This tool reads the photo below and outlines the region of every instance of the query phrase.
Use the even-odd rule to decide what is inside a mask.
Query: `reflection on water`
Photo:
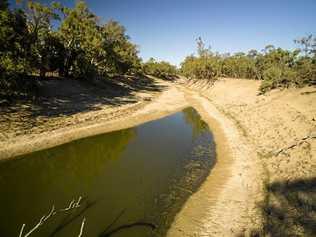
[[[195,110],[188,108],[183,111],[156,121],[149,122],[137,127],[100,135],[79,140],[49,149],[22,156],[17,159],[0,163],[0,236],[18,236],[20,228],[24,222],[26,232],[35,225],[44,214],[48,214],[53,205],[58,209],[67,207],[72,199],[83,197],[80,207],[55,215],[30,236],[78,236],[82,220],[86,218],[84,229],[85,236],[163,236],[177,213],[185,201],[199,186],[208,174],[215,160],[214,145],[212,135],[205,124]]]
[[[202,120],[201,120],[200,116],[197,112],[197,111],[191,108],[188,108],[183,111],[183,112],[185,120],[188,124],[192,126],[192,132],[194,137],[196,137],[200,135],[201,133],[205,132],[208,128],[207,124]]]

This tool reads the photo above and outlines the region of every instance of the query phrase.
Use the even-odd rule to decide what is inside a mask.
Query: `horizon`
[[[263,2],[246,0],[237,2],[227,0],[219,2],[202,0],[194,1],[183,1],[177,0],[170,2],[166,0],[156,1],[137,0],[132,3],[127,0],[116,1],[110,0],[103,2],[92,0],[85,0],[92,12],[101,17],[102,23],[111,19],[118,21],[126,28],[126,32],[130,37],[132,42],[139,46],[139,56],[145,61],[152,57],[159,61],[163,60],[179,66],[186,56],[196,53],[196,39],[201,36],[206,46],[210,45],[213,52],[226,53],[247,52],[252,49],[261,50],[267,45],[289,49],[296,49],[295,39],[311,34],[316,34],[313,24],[316,20],[316,1],[306,0],[301,2],[280,0],[276,1],[269,0]],[[70,1],[61,0],[60,2],[69,7],[74,6],[76,0]],[[16,6],[15,1],[9,0],[11,6]],[[39,1],[45,3],[54,2],[49,0]]]

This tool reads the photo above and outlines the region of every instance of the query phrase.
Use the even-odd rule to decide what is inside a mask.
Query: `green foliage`
[[[35,79],[29,75],[35,75],[43,77],[49,72],[67,77],[91,79],[112,76],[120,74],[129,74],[143,72],[159,77],[168,78],[174,77],[177,73],[176,67],[164,61],[158,62],[150,60],[142,65],[137,46],[131,42],[124,27],[114,20],[101,24],[98,17],[89,9],[84,1],[78,0],[74,8],[67,8],[58,3],[53,3],[49,5],[42,4],[36,1],[26,0],[25,9],[10,10],[8,0],[1,0],[0,6],[0,89],[2,94],[11,89],[17,90],[24,87],[25,80],[17,80],[18,77]],[[316,83],[316,38],[310,35],[295,41],[301,49],[290,51],[268,45],[260,52],[251,49],[248,54],[238,53],[231,55],[222,55],[212,52],[210,47],[206,48],[201,38],[197,38],[197,56],[192,55],[185,58],[181,65],[181,73],[189,78],[214,80],[220,76],[239,78],[245,78],[263,80],[260,90],[264,92],[270,89],[279,87],[300,86]],[[57,22],[53,28],[52,21]]]
[[[38,81],[33,78],[22,73],[15,73],[11,72],[3,73],[0,72],[0,99],[4,98],[8,100],[8,101],[12,100],[16,98],[24,98],[28,97],[28,98],[36,96],[37,92],[38,85]]]
[[[205,48],[205,46],[201,38],[198,38],[197,43],[197,47],[198,55],[197,57],[192,55],[185,58],[185,59],[181,64],[181,71],[183,75],[189,78],[194,79],[216,79],[219,75],[220,77],[221,65],[221,61],[218,55],[212,53],[210,47],[209,48]]]
[[[294,40],[294,42],[300,45],[301,50],[305,55],[306,56],[314,56],[315,58],[316,50],[316,37],[313,36],[313,35],[309,35],[305,37],[303,37],[299,39]]]
[[[59,70],[64,67],[65,50],[64,46],[56,34],[52,32],[51,32],[46,35],[42,37],[41,43],[38,47],[37,49],[38,57],[36,61],[36,69],[40,71],[40,75],[43,77],[45,76],[46,72],[51,72]]]
[[[220,66],[220,65],[217,60],[218,59],[211,56],[204,57],[200,57],[188,56],[181,65],[181,70],[184,75],[190,78],[195,79],[215,79],[219,76]]]
[[[295,69],[299,75],[299,79],[301,79],[297,82],[299,86],[306,84],[309,84],[314,83],[315,85],[316,79],[316,56],[315,53],[313,57],[303,57],[296,61],[295,68]]]
[[[65,49],[64,65],[61,69],[61,74],[64,76],[83,77],[92,75],[96,70],[93,63],[93,59],[95,56],[96,50],[94,47],[100,42],[100,37],[97,26],[97,17],[91,12],[83,1],[79,1],[73,9],[67,8],[61,8],[64,15],[64,18],[61,24],[59,31],[57,32]]]
[[[269,90],[280,87],[288,87],[291,85],[295,84],[295,81],[297,77],[297,72],[292,69],[288,67],[281,68],[280,66],[271,66],[263,72],[263,81],[259,89],[260,91],[264,93]]]
[[[53,36],[54,32],[51,31],[51,21],[60,19],[55,4],[51,4],[50,6],[46,6],[39,3],[38,2],[28,1],[27,6],[26,12],[28,29],[28,41],[30,42],[28,50],[29,60],[33,71],[40,71],[41,76],[45,76],[45,72],[50,70],[50,65],[51,67],[55,60],[60,61],[55,57],[59,54],[55,51],[58,46],[59,40],[58,38]],[[52,55],[56,54],[56,56]]]
[[[35,1],[27,0],[24,5],[25,9],[10,10],[7,0],[3,0],[0,4],[0,83],[2,94],[6,91],[18,89],[18,84],[22,89],[26,80],[15,80],[19,77],[35,79],[27,76],[32,75],[39,75],[44,78],[47,72],[52,72],[61,76],[69,77],[90,79],[110,76],[118,74],[134,73],[141,71],[141,61],[138,55],[138,51],[137,46],[132,43],[127,35],[124,27],[117,22],[112,20],[104,24],[100,24],[98,17],[93,13],[89,9],[84,1],[77,1],[75,8],[68,8],[63,6],[59,3],[53,3],[49,5],[45,5]],[[57,27],[52,25],[52,21],[57,22]]]
[[[125,28],[116,21],[111,20],[102,27],[102,31],[104,35],[105,43],[104,41],[103,47],[104,51],[109,57],[107,61],[105,61],[104,69],[111,73],[119,72],[120,73],[127,73],[128,71],[135,72],[139,71],[141,67],[141,63],[140,58],[136,55],[138,55],[138,51],[137,46],[133,44],[129,41],[129,37],[125,34]]]
[[[28,62],[26,60],[27,55],[25,50],[28,46],[27,36],[28,34],[26,22],[26,18],[23,12],[18,10],[16,11],[10,11],[7,6],[4,2],[0,9],[0,71],[17,72],[22,72],[28,68],[29,68]]]
[[[28,32],[26,18],[25,14],[20,10],[11,11],[8,7],[7,1],[3,1],[0,5],[0,96],[2,97],[15,94],[19,94],[29,86],[24,85],[23,87],[19,86],[19,75],[31,70],[30,69],[30,63],[27,59],[28,53],[27,49],[29,45],[28,38]]]
[[[301,49],[291,50],[286,50],[269,45],[264,48],[261,53],[255,50],[250,50],[248,54],[242,53],[237,53],[233,55],[225,54],[222,55],[212,52],[210,48],[206,49],[200,37],[197,41],[197,50],[198,56],[188,56],[181,64],[181,73],[188,78],[199,79],[209,79],[214,80],[219,77],[245,78],[252,79],[263,80],[260,89],[263,93],[274,88],[294,86],[299,87],[305,85],[314,84],[316,81],[316,38],[311,36],[294,41],[299,44]]]
[[[175,66],[170,64],[170,63],[163,61],[158,62],[156,61],[152,58],[150,58],[147,62],[143,64],[143,69],[144,73],[158,77],[167,79],[171,79],[176,76],[177,72],[177,70]]]
[[[255,64],[255,60],[251,57],[246,55],[243,53],[236,53],[235,55],[227,57],[224,57],[222,60],[221,72],[221,76],[241,78],[256,78],[257,76],[257,69]]]

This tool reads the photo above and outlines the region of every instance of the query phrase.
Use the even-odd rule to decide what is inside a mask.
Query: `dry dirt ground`
[[[48,88],[42,100],[36,104],[31,102],[0,108],[0,159],[8,159],[20,154],[50,147],[83,137],[129,127],[151,120],[159,118],[188,106],[194,107],[208,124],[214,134],[216,144],[217,162],[210,175],[197,192],[192,195],[178,214],[168,233],[171,237],[186,236],[316,236],[316,87],[307,87],[299,89],[275,90],[263,95],[258,95],[259,81],[232,79],[220,79],[214,84],[203,80],[198,82],[181,79],[173,83],[160,80],[143,80],[136,88],[132,82],[124,85],[124,90],[117,86],[117,93],[105,93],[105,90],[71,81],[67,81],[68,85],[60,89],[58,82],[45,82],[43,88]]]

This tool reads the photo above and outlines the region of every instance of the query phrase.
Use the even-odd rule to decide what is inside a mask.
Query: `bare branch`
[[[300,145],[310,139],[314,139],[316,138],[316,134],[312,134],[307,136],[306,136],[299,140],[299,141],[287,146],[288,147],[285,147],[276,151],[275,153],[274,151],[274,155],[277,156],[282,153],[288,150]]]
[[[20,230],[19,237],[23,237],[22,236],[25,226],[25,224],[23,224]]]
[[[81,224],[80,232],[78,236],[78,237],[82,237],[83,230],[85,223],[86,218],[84,218]]]
[[[23,224],[21,228],[19,233],[19,237],[27,237],[29,236],[36,230],[41,226],[50,218],[56,214],[58,212],[66,212],[72,209],[74,209],[80,207],[80,202],[82,199],[81,195],[76,202],[74,199],[73,199],[66,208],[55,211],[55,206],[53,205],[50,211],[47,215],[42,216],[38,223],[28,232],[24,235],[23,234],[26,224]]]

